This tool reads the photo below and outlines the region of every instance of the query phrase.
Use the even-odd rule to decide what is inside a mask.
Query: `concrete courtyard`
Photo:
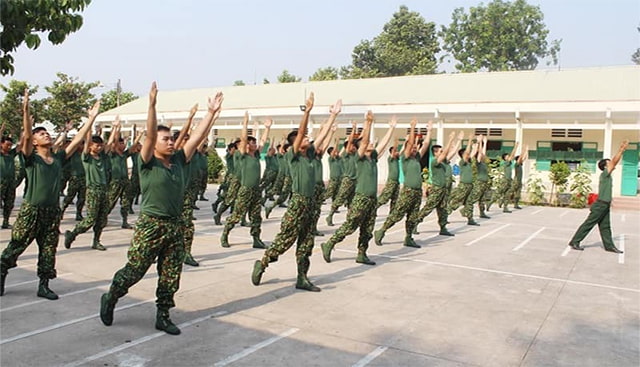
[[[79,236],[70,250],[64,248],[61,235],[57,260],[58,277],[49,284],[61,297],[55,302],[36,297],[38,280],[36,274],[37,244],[31,245],[8,275],[5,294],[0,300],[0,365],[4,366],[482,366],[639,366],[640,360],[640,210],[636,208],[612,208],[613,238],[624,255],[603,251],[597,228],[584,240],[585,251],[569,250],[567,241],[588,213],[588,209],[529,207],[506,214],[495,206],[479,227],[468,226],[458,212],[451,215],[449,228],[456,237],[438,236],[435,213],[425,219],[415,237],[420,249],[403,247],[404,225],[402,221],[388,231],[381,248],[372,242],[368,256],[378,264],[372,267],[355,263],[357,232],[337,246],[330,263],[323,262],[320,245],[344,221],[346,209],[334,216],[335,227],[327,227],[324,219],[329,206],[325,205],[318,229],[326,235],[317,238],[309,276],[323,291],[316,293],[295,290],[295,248],[267,268],[261,286],[253,286],[249,280],[253,262],[262,256],[262,250],[252,249],[248,228],[236,227],[230,234],[231,248],[222,248],[218,240],[223,227],[213,225],[210,203],[199,200],[193,253],[200,267],[185,266],[171,319],[183,330],[178,337],[154,330],[156,273],[155,267],[118,302],[113,325],[106,328],[99,319],[99,297],[108,289],[113,273],[125,264],[127,251],[133,231],[120,229],[119,211],[114,209],[102,240],[108,251],[91,250],[92,231]],[[284,209],[277,208],[263,224],[263,240],[269,245],[277,233]],[[74,226],[74,206],[68,209],[60,230]],[[5,249],[10,237],[10,230],[0,230],[0,249]],[[377,229],[387,217],[388,205],[378,210]],[[214,200],[217,186],[209,185],[207,197]],[[12,222],[21,202],[18,198]]]

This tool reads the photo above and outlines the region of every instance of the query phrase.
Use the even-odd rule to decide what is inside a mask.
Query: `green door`
[[[638,189],[638,181],[639,143],[630,143],[628,149],[623,153],[622,162],[622,170],[621,195],[626,196],[636,196]]]

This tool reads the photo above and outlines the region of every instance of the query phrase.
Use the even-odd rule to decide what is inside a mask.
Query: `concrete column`
[[[444,146],[445,145],[444,136],[444,119],[439,119],[437,122],[437,135],[436,140],[437,138],[437,144]]]
[[[604,139],[603,154],[603,158],[610,158],[612,153],[612,121],[610,117],[610,113],[607,113],[608,117],[605,119],[604,126]]]
[[[519,117],[516,120],[516,129],[515,140],[520,143],[520,151],[519,155],[520,155],[524,152],[522,151],[524,144],[523,137],[523,133],[522,122]],[[517,151],[516,154],[518,155]]]

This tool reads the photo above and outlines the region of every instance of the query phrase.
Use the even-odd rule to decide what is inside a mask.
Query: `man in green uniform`
[[[240,176],[240,186],[233,212],[226,221],[220,242],[222,247],[230,247],[228,240],[228,235],[232,228],[244,218],[248,212],[251,228],[250,232],[253,239],[253,248],[264,248],[266,247],[260,238],[262,218],[261,215],[261,204],[260,177],[259,147],[254,136],[248,136],[248,126],[249,116],[247,111],[243,121],[241,134],[241,138],[236,155],[236,162],[241,171]],[[262,146],[268,137],[272,121],[270,118],[264,122],[265,132],[262,137]]]
[[[270,146],[265,157],[265,169],[259,185],[260,190],[263,196],[261,204],[264,205],[268,199],[274,200],[272,199],[274,198],[269,196],[276,181],[278,173],[278,162],[276,156],[276,149],[272,146]]]
[[[343,164],[342,179],[339,187],[337,196],[335,201],[332,201],[331,208],[326,220],[328,226],[333,226],[333,216],[341,206],[349,207],[350,204],[355,194],[356,179],[357,175],[356,171],[357,151],[356,145],[354,144],[356,137],[356,123],[353,121],[352,131],[345,143],[345,150],[341,159]]]
[[[142,135],[143,132],[139,132],[136,136],[136,142],[129,148],[132,167],[131,172],[128,188],[129,189],[127,193],[129,205],[128,214],[134,214],[133,205],[138,205],[139,201],[138,200],[140,193],[140,188],[138,166],[138,160],[139,152],[142,146],[138,141]]]
[[[224,200],[218,208],[214,216],[214,221],[216,225],[221,225],[221,216],[229,207],[233,212],[240,185],[241,168],[237,165],[239,165],[237,152],[237,148],[239,141],[237,141],[233,150],[233,154],[229,157],[225,157],[227,164],[227,169],[233,170],[233,173],[230,177],[228,187],[224,195]]]
[[[0,130],[1,141],[0,144],[0,199],[3,211],[3,220],[1,228],[6,229],[10,228],[9,219],[14,206],[16,186],[15,174],[15,158],[17,154],[16,148],[12,147],[13,143],[13,139],[11,137],[3,135],[4,129],[4,122]]]
[[[83,219],[82,212],[85,203],[86,191],[86,182],[85,173],[82,161],[82,152],[84,149],[84,145],[80,144],[72,154],[69,160],[69,164],[71,168],[71,176],[68,184],[67,193],[63,201],[61,211],[61,218],[63,217],[67,207],[73,202],[74,198],[76,198],[76,213],[75,217],[76,221],[80,221]]]
[[[473,220],[473,205],[471,193],[473,188],[473,175],[472,162],[476,157],[478,148],[477,143],[472,143],[472,139],[470,138],[465,149],[460,149],[458,153],[460,157],[460,181],[458,186],[452,191],[451,196],[448,202],[448,213],[451,213],[463,204],[462,215],[467,218],[467,225],[480,225]]]
[[[69,158],[83,138],[91,129],[99,110],[100,102],[96,102],[88,112],[88,119],[71,142],[65,149],[54,153],[52,149],[53,140],[45,128],[39,127],[32,130],[32,124],[29,112],[29,99],[28,90],[25,90],[23,102],[23,130],[24,138],[22,142],[21,153],[24,157],[27,179],[29,184],[11,235],[11,240],[0,256],[0,295],[4,294],[6,277],[9,269],[17,266],[17,260],[35,238],[38,245],[38,253],[37,274],[40,279],[37,296],[53,300],[58,299],[58,295],[49,288],[49,280],[56,278],[55,259],[59,233],[58,229],[60,220],[59,192],[63,161]]]
[[[346,220],[328,241],[321,245],[323,257],[326,262],[331,262],[331,252],[339,242],[359,228],[360,232],[357,246],[358,252],[355,262],[368,265],[375,265],[375,262],[371,261],[366,254],[372,234],[375,222],[377,203],[377,180],[378,176],[377,167],[378,157],[383,155],[393,133],[397,122],[394,116],[390,122],[388,131],[376,148],[370,142],[371,127],[373,123],[373,113],[369,111],[363,128],[362,139],[359,143],[357,154],[357,176],[355,197],[348,211]]]
[[[389,214],[382,227],[373,233],[376,245],[381,246],[386,231],[406,216],[405,227],[405,237],[403,245],[410,247],[421,247],[415,243],[412,237],[414,231],[419,222],[418,216],[421,202],[422,192],[422,180],[420,160],[427,153],[432,131],[432,120],[427,123],[427,134],[421,149],[418,151],[415,140],[415,128],[418,120],[413,119],[410,124],[410,133],[404,148],[404,158],[402,162],[402,167],[404,178],[404,184],[399,197],[397,204]]]
[[[127,294],[130,287],[136,284],[145,274],[156,258],[159,279],[156,291],[156,302],[157,310],[155,328],[173,335],[180,334],[180,330],[169,318],[169,309],[175,306],[174,295],[178,291],[184,256],[183,234],[179,232],[182,225],[180,217],[183,206],[185,185],[183,173],[184,166],[188,164],[197,148],[205,138],[220,109],[223,98],[221,92],[208,100],[208,112],[185,144],[184,149],[176,152],[170,129],[164,126],[157,126],[156,107],[157,89],[155,81],[150,90],[146,137],[139,157],[142,198],[140,213],[128,253],[128,260],[125,266],[115,273],[109,291],[102,295],[100,305],[100,317],[104,325],[108,326],[112,325],[115,306],[119,298]]]
[[[338,147],[338,139],[336,138],[335,146],[328,148],[327,152],[329,156],[328,160],[330,173],[329,180],[325,194],[324,199],[331,199],[332,204],[336,199],[342,176],[342,163]]]
[[[612,179],[611,174],[621,159],[624,152],[628,146],[628,140],[624,140],[615,156],[611,160],[603,159],[598,162],[598,167],[602,172],[599,178],[598,198],[591,206],[589,215],[583,223],[577,230],[569,242],[569,246],[573,249],[583,251],[584,247],[580,246],[580,242],[586,237],[597,223],[600,235],[605,251],[616,253],[624,253],[616,247],[613,241],[610,220],[610,209],[612,197]]]
[[[507,207],[511,197],[511,191],[513,186],[512,181],[512,163],[516,150],[518,146],[518,142],[516,142],[511,152],[512,153],[503,153],[501,165],[503,173],[503,176],[499,186],[492,196],[491,200],[487,206],[487,211],[494,202],[499,202],[499,206],[502,206],[504,213],[512,213]]]
[[[287,206],[285,203],[288,201],[292,194],[292,178],[289,164],[285,157],[286,153],[290,150],[291,147],[289,143],[287,143],[282,145],[282,160],[278,166],[283,168],[282,177],[282,185],[276,201],[270,206],[265,206],[265,218],[268,218],[273,209],[277,206],[279,207],[286,208]]]
[[[110,210],[108,196],[108,165],[109,159],[104,150],[111,150],[116,134],[111,134],[106,148],[101,137],[97,135],[91,136],[89,144],[85,144],[84,152],[82,156],[83,164],[85,170],[86,186],[87,216],[70,231],[66,230],[64,244],[65,248],[70,249],[72,244],[78,235],[86,232],[93,227],[93,240],[91,248],[101,251],[107,250],[100,242],[100,238],[103,230],[107,223],[107,218]],[[119,117],[117,117],[113,125],[114,127],[119,125]]]
[[[398,198],[400,185],[399,182],[399,173],[400,161],[399,159],[400,155],[397,149],[398,143],[396,140],[395,145],[389,148],[389,156],[387,160],[388,166],[388,172],[386,184],[378,198],[377,207],[378,208],[390,201],[389,213],[393,210]]]
[[[296,257],[297,267],[297,274],[296,288],[316,292],[320,291],[320,288],[312,284],[307,276],[310,265],[309,257],[311,256],[314,244],[314,238],[312,232],[312,213],[314,186],[314,180],[313,169],[310,163],[315,155],[315,148],[306,135],[309,117],[314,101],[314,96],[311,92],[305,104],[304,114],[297,131],[290,132],[287,139],[292,146],[286,156],[292,177],[292,186],[293,192],[291,200],[282,220],[280,230],[273,242],[266,250],[261,260],[257,260],[254,264],[251,279],[254,285],[259,285],[263,274],[269,263],[275,261],[297,241]],[[317,139],[317,144],[322,144],[324,137],[320,135]]]
[[[230,183],[234,178],[235,175],[233,163],[233,156],[237,148],[236,141],[227,145],[225,158],[225,175],[222,182],[219,187],[216,196],[216,201],[211,204],[214,217],[217,212],[219,204],[223,202],[227,193],[229,189]]]
[[[523,169],[522,167],[524,162],[528,157],[528,146],[524,145],[521,155],[515,157],[514,173],[513,186],[511,190],[513,202],[514,202],[514,209],[522,209],[519,205],[519,201],[520,201],[523,182]]]
[[[107,198],[108,202],[108,210],[107,215],[113,210],[120,199],[120,212],[122,220],[121,229],[132,229],[127,220],[130,206],[128,191],[128,186],[130,183],[128,174],[127,159],[130,155],[130,151],[126,147],[124,140],[121,136],[121,124],[116,124],[112,132],[115,136],[114,141],[114,146],[108,154],[112,170],[111,173],[111,180],[108,186]]]

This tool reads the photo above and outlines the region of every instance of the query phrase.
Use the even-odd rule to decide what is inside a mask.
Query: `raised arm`
[[[384,156],[383,155],[392,136],[394,131],[397,124],[397,119],[395,115],[394,115],[389,122],[389,127],[385,135],[380,142],[377,143],[376,149],[378,156],[379,157]]]
[[[625,139],[621,144],[618,151],[614,157],[608,162],[607,166],[607,170],[609,174],[614,170],[616,166],[619,162],[624,152],[627,148],[629,143],[628,140]]]
[[[243,121],[241,130],[240,141],[238,145],[238,151],[242,154],[247,154],[248,152],[248,124],[249,118],[248,111],[245,111],[245,113]]]
[[[65,149],[66,157],[69,158],[73,153],[76,149],[77,145],[81,143],[83,139],[88,138],[88,139],[85,145],[85,149],[88,149],[89,144],[91,135],[91,130],[97,116],[99,112],[101,102],[99,99],[88,111],[88,118],[86,122],[82,125],[78,132],[67,146]]]
[[[356,121],[352,121],[352,130],[350,135],[348,136],[347,141],[346,149],[348,152],[353,144],[353,141],[357,132],[357,123]]]
[[[57,152],[64,143],[66,141],[68,132],[73,128],[73,124],[71,121],[67,121],[69,122],[66,122],[64,127],[62,131],[58,136],[55,141],[53,145],[53,150]]]
[[[153,82],[149,93],[149,100],[148,113],[146,127],[146,137],[141,150],[140,155],[142,162],[147,163],[152,159],[157,139],[157,116],[156,111],[157,91],[158,93],[156,82]]]
[[[119,141],[120,132],[120,120],[119,115],[117,115],[115,120],[112,125],[112,130],[108,140],[106,144],[105,143],[104,151],[108,153],[113,150],[115,143]]]
[[[200,122],[197,127],[192,133],[192,135],[188,141],[184,144],[184,152],[187,162],[189,162],[195,151],[202,143],[206,138],[210,129],[218,118],[223,100],[223,96],[222,92],[218,92],[214,97],[209,97],[207,105],[208,109],[207,113],[203,119]]]
[[[511,152],[507,157],[506,161],[510,162],[511,161],[512,161],[515,156],[515,153],[519,144],[520,143],[516,142],[515,141],[514,146]]]
[[[32,121],[29,112],[29,93],[27,88],[25,88],[23,102],[23,126],[24,138],[22,142],[22,151],[24,156],[30,156],[34,150],[32,139]]]
[[[342,104],[342,100],[338,99],[335,104],[330,107],[330,115],[323,125],[315,139],[314,144],[318,147],[326,147],[325,141],[330,139],[329,134],[331,129],[334,124],[337,117],[341,111]]]
[[[337,125],[335,122],[330,126],[329,130],[328,135],[324,140],[322,146],[320,146],[321,151],[324,152],[327,150],[332,140],[337,129]],[[337,150],[337,148],[333,150]]]
[[[453,142],[456,140],[456,136],[455,132],[451,132],[450,135],[449,139],[446,145],[441,151],[439,155],[436,158],[438,164],[442,163],[448,155],[450,150],[457,143]]]
[[[372,112],[373,111],[369,110],[366,115],[362,133],[361,138],[360,144],[358,150],[358,154],[360,158],[364,157],[370,140],[370,135],[374,117]]]
[[[405,143],[404,150],[404,154],[405,158],[410,158],[413,147],[415,143],[415,128],[417,124],[417,119],[413,118],[410,123],[410,131],[409,136]]]
[[[528,145],[524,145],[521,153],[517,161],[517,164],[522,165],[524,161],[528,158]]]
[[[257,151],[260,152],[265,145],[268,139],[269,139],[270,129],[273,123],[272,118],[268,118],[264,121],[263,125],[265,129],[264,133],[261,136],[260,144],[259,145]]]
[[[193,120],[198,108],[198,104],[196,103],[190,110],[187,120],[187,121],[181,130],[178,137],[174,143],[176,149],[181,149],[183,146],[185,142],[185,138],[188,133],[191,129],[191,127]]]
[[[427,134],[423,142],[420,152],[419,152],[421,157],[423,157],[427,152],[428,148],[429,148],[432,135],[432,127],[433,123],[430,119],[427,124]]]
[[[472,147],[472,137],[469,137],[467,144],[467,145],[463,154],[462,159],[467,163],[468,163],[471,157],[471,154],[470,154]]]
[[[310,112],[313,107],[314,103],[314,93],[310,92],[309,96],[306,101],[306,107],[299,125],[298,132],[295,140],[293,144],[293,151],[295,155],[300,151],[300,147],[303,140],[306,134],[307,128]]]

